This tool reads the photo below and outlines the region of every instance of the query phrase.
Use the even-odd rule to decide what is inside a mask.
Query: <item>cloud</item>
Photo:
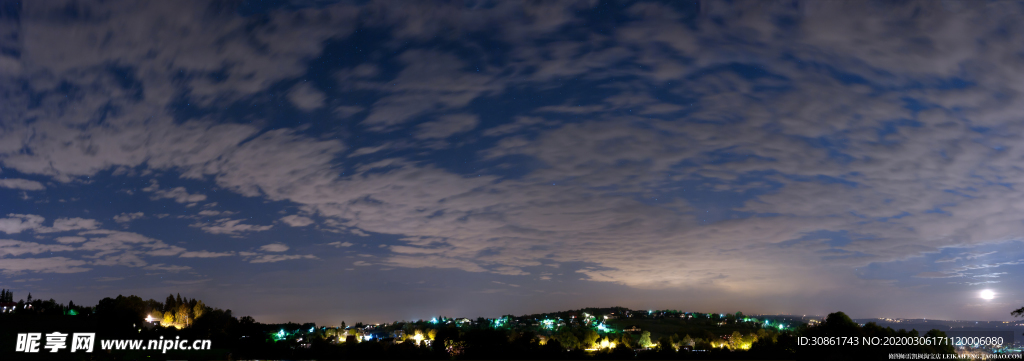
[[[353,245],[353,244],[349,242],[345,242],[337,241],[336,242],[332,242],[327,244],[333,246],[337,248],[348,247],[354,246]]]
[[[292,202],[340,232],[393,235],[403,239],[383,261],[387,266],[445,268],[513,275],[547,264],[586,264],[581,273],[589,280],[652,288],[701,287],[740,293],[813,293],[832,286],[859,266],[911,258],[949,248],[1004,242],[1024,232],[1019,215],[1022,147],[1012,140],[1024,135],[1019,119],[1021,104],[1015,16],[1004,4],[966,7],[954,15],[936,6],[910,2],[875,7],[830,3],[790,6],[707,3],[688,25],[674,7],[651,3],[630,4],[620,25],[603,33],[589,32],[576,15],[577,4],[500,5],[467,15],[448,5],[419,4],[397,9],[370,3],[374,21],[392,26],[396,42],[456,34],[448,29],[489,29],[490,22],[518,14],[495,34],[508,44],[504,63],[416,47],[398,53],[393,74],[370,66],[340,69],[335,79],[341,89],[377,94],[367,106],[338,110],[371,131],[401,131],[423,139],[443,138],[481,126],[469,115],[476,100],[506,95],[507,89],[568,94],[535,107],[523,106],[508,124],[485,116],[487,140],[459,148],[483,171],[469,176],[448,166],[417,145],[310,136],[304,129],[265,126],[262,118],[217,122],[224,114],[177,119],[166,111],[181,93],[211,113],[240,99],[259,101],[272,84],[299,79],[326,39],[345,39],[360,11],[342,4],[317,9],[331,15],[299,22],[286,12],[270,12],[259,25],[225,13],[213,23],[196,11],[167,11],[168,4],[87,5],[124,29],[48,19],[47,4],[27,8],[24,57],[1,72],[18,72],[37,95],[39,107],[11,95],[3,98],[13,120],[0,135],[0,163],[19,172],[69,183],[119,166],[171,173],[249,197]],[[271,229],[226,218],[192,225],[209,233],[234,235]],[[9,235],[42,228],[43,217],[11,214],[0,220],[0,230]],[[147,188],[156,198],[191,204],[206,199],[181,187],[161,191],[155,181]],[[104,64],[129,64],[142,85],[123,87]],[[785,249],[781,245],[822,231],[860,233],[848,242],[815,238]],[[239,254],[255,264],[304,256]],[[180,31],[167,35],[152,28],[158,14]],[[90,90],[72,98],[56,90],[62,84]],[[139,265],[130,253],[108,262]],[[578,92],[561,85],[570,80],[594,92]],[[351,171],[337,160],[348,152],[353,158]],[[103,51],[92,49],[89,39],[106,39]],[[119,109],[100,121],[93,118],[108,108]],[[308,103],[307,109],[329,105],[322,100]],[[709,197],[733,201],[708,204]],[[162,253],[186,252],[166,246]]]
[[[23,179],[8,179],[0,179],[0,187],[5,188],[16,189],[30,191],[44,190],[46,188],[42,183],[35,181]]]
[[[180,254],[179,257],[184,258],[214,258],[231,256],[235,255],[235,252],[221,252],[199,251],[188,251]]]
[[[421,139],[444,138],[457,134],[469,131],[475,128],[479,123],[479,117],[474,114],[454,114],[442,116],[439,120],[418,125],[418,131],[416,138]]]
[[[260,247],[261,252],[262,251],[271,252],[284,252],[288,250],[290,248],[286,245],[278,243],[273,243],[275,244],[268,244]]]
[[[46,227],[41,224],[46,219],[41,216],[24,214],[8,214],[8,218],[0,218],[0,230],[8,234],[16,234],[26,230],[31,230],[37,233],[46,233],[63,232],[77,230],[87,230],[96,229],[100,223],[92,219],[76,218],[59,218],[54,221],[52,227]]]
[[[426,267],[435,268],[452,268],[459,269],[470,272],[484,272],[487,270],[480,267],[475,263],[462,260],[445,258],[436,256],[404,256],[401,255],[388,257],[383,263],[389,266],[412,268],[422,268]]]
[[[375,102],[363,124],[373,130],[382,130],[391,129],[420,115],[430,112],[462,108],[472,100],[483,95],[501,90],[505,86],[501,83],[492,81],[491,77],[484,74],[470,73],[462,71],[465,65],[463,61],[450,54],[435,51],[419,50],[408,50],[398,57],[406,66],[394,79],[386,83],[382,83],[366,86],[374,88],[386,88],[390,90],[390,94]],[[465,115],[459,115],[449,121],[459,125],[459,129],[475,126],[475,122],[469,126],[473,119]],[[431,137],[447,132],[438,125],[426,128],[424,136]]]
[[[9,234],[16,234],[26,230],[37,229],[41,227],[41,223],[46,219],[38,215],[16,214],[8,214],[6,218],[0,218],[0,231]]]
[[[73,218],[59,218],[54,220],[52,228],[41,228],[36,231],[42,233],[57,232],[62,232],[76,230],[89,230],[96,229],[100,224],[95,220],[75,217]]]
[[[326,98],[323,93],[315,89],[307,83],[301,83],[292,88],[292,89],[288,94],[288,100],[290,101],[298,108],[305,111],[310,111],[322,107]]]
[[[919,278],[944,278],[963,277],[963,274],[955,273],[949,274],[951,273],[933,272],[922,272],[913,276]]]
[[[172,284],[177,285],[184,285],[199,284],[211,281],[213,279],[211,278],[207,278],[209,279],[189,280],[178,281],[176,280],[165,280],[164,283]]]
[[[114,221],[118,223],[126,223],[131,221],[137,219],[144,217],[144,212],[135,212],[133,213],[122,213],[113,217]]]
[[[89,239],[85,237],[73,236],[62,236],[64,237],[59,237],[55,238],[56,241],[63,244],[67,244],[80,243],[84,242],[88,240]]]
[[[249,260],[250,263],[273,263],[283,261],[301,259],[316,259],[317,257],[310,255],[260,255],[254,257]]]
[[[161,263],[159,264],[155,264],[144,267],[143,268],[147,270],[162,271],[175,273],[183,271],[191,270],[192,268],[188,266],[166,265]]]
[[[252,225],[240,223],[245,220],[239,219],[233,220],[226,218],[209,223],[196,223],[189,226],[193,227],[197,227],[210,234],[225,234],[235,236],[245,233],[252,232],[259,232],[268,230],[272,228],[272,225],[262,226]]]
[[[81,267],[87,265],[86,261],[70,259],[65,257],[50,257],[46,258],[5,258],[0,264],[0,272],[7,275],[20,274],[26,272],[51,273],[77,273],[89,271],[91,268]]]
[[[281,218],[281,221],[293,227],[302,227],[307,226],[314,223],[312,219],[305,217],[294,215],[291,215]]]
[[[339,106],[334,109],[333,113],[341,118],[348,118],[352,116],[365,110],[365,108],[360,106]]]
[[[47,252],[57,252],[74,250],[74,247],[63,245],[46,244],[31,242],[27,242],[12,240],[0,239],[0,257],[9,256],[20,256],[26,254],[37,254]]]
[[[149,186],[143,189],[143,191],[153,193],[151,199],[155,200],[162,199],[172,199],[179,203],[195,203],[205,200],[208,196],[201,194],[191,194],[183,187],[178,187],[171,189],[160,189],[158,183],[154,178]]]

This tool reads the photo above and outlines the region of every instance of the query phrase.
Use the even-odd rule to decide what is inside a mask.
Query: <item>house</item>
[[[7,303],[0,303],[0,312],[4,312],[4,313],[8,312],[12,312],[16,309],[17,303],[9,302],[5,302]]]

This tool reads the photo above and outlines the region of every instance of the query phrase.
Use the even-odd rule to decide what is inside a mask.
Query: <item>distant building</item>
[[[623,329],[622,332],[639,332],[642,330],[638,327],[636,326],[632,326],[629,328]]]
[[[4,312],[5,313],[14,311],[17,305],[17,303],[9,302],[5,302],[7,303],[0,303],[0,312]]]

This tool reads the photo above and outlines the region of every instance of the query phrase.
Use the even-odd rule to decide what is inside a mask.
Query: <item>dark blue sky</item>
[[[1024,75],[1022,2],[629,1],[497,2],[314,1],[154,2],[0,1],[0,287],[39,297],[90,304],[105,296],[132,294],[160,300],[172,291],[267,322],[393,321],[437,316],[496,316],[595,306],[617,306],[712,312],[823,314],[840,309],[856,317],[912,317],[1003,320],[1024,303],[1019,276],[1024,268],[1024,194],[1017,189],[1024,176]],[[977,297],[984,288],[997,292],[991,301]]]

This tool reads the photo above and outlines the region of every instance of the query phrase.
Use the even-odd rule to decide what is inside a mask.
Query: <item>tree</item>
[[[28,293],[27,299],[26,303],[31,303],[32,301],[32,297],[31,293]]]
[[[650,338],[650,332],[648,331],[643,331],[639,340],[639,345],[644,348],[650,348],[654,344],[653,343]]]
[[[629,334],[623,333],[621,336],[620,344],[625,347],[628,348],[634,348],[635,344],[634,340],[633,339]]]
[[[729,348],[734,349],[742,348],[741,347],[741,345],[743,341],[743,337],[741,333],[738,331],[733,331],[730,337],[728,344],[729,344]]]
[[[183,303],[178,305],[178,307],[174,315],[175,319],[175,322],[179,324],[183,327],[187,327],[189,323],[189,313],[190,311],[186,305]]]
[[[195,306],[191,309],[193,309],[193,316],[196,320],[197,319],[202,316],[205,312],[206,311],[206,307],[204,303],[200,300],[201,301],[196,301]]]
[[[1024,316],[1024,307],[1021,307],[1011,312],[1011,315],[1015,317],[1019,317]]]
[[[170,311],[169,311],[165,313],[164,312],[161,324],[164,326],[168,326],[173,325],[175,320],[174,317],[174,312]]]
[[[694,342],[694,341],[688,333],[684,338],[681,339],[681,344],[684,346],[688,346],[693,347],[695,343]]]
[[[582,345],[587,348],[592,348],[600,337],[597,332],[592,329],[587,329],[583,334]]]
[[[566,330],[558,335],[558,339],[565,348],[572,349],[578,348],[580,346],[580,342],[578,338],[570,332]]]
[[[658,341],[657,345],[660,349],[664,351],[669,350],[675,350],[671,337],[666,336],[662,336]]]
[[[174,310],[176,310],[177,305],[176,305],[174,296],[175,295],[171,294],[166,298],[166,300],[164,304],[164,311],[167,312],[174,312]]]

